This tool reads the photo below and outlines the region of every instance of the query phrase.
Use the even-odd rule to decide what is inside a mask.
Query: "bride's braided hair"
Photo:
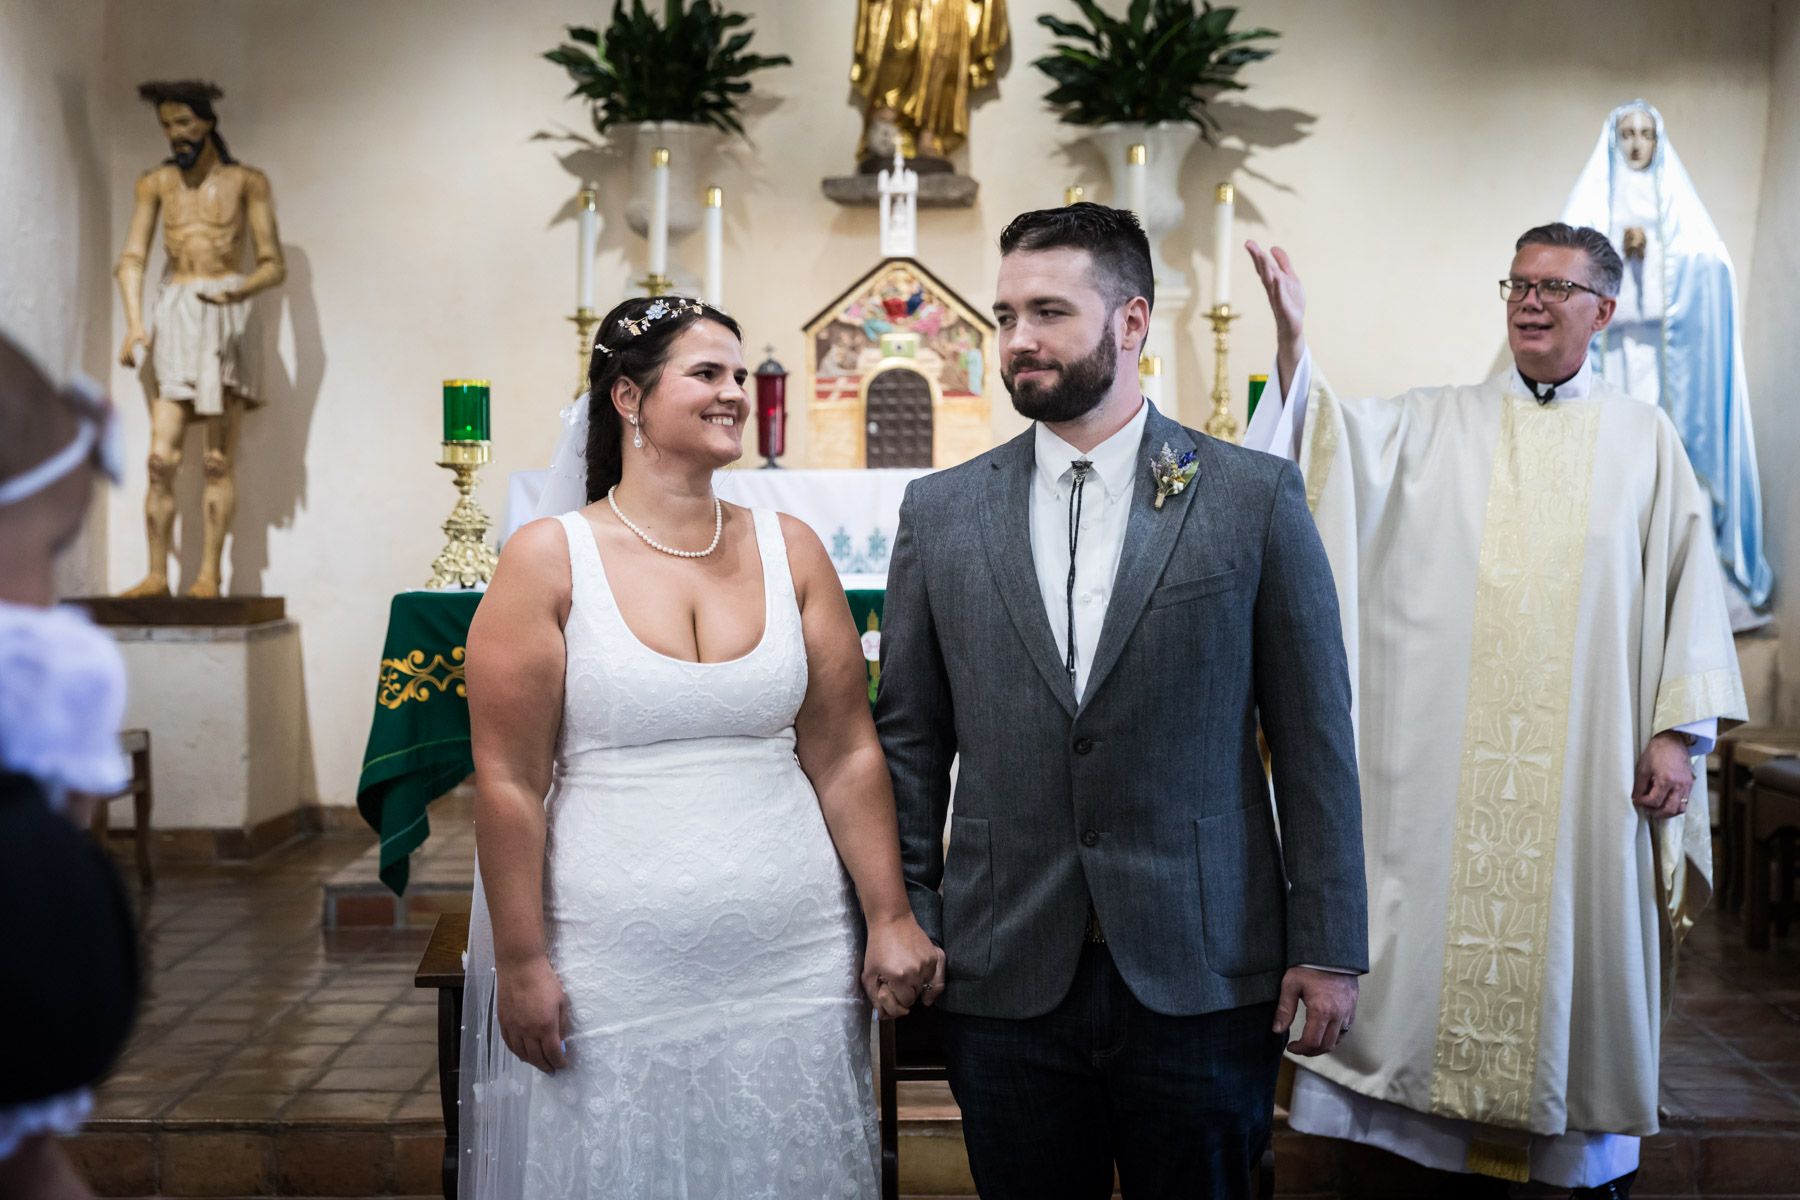
[[[721,311],[692,299],[639,297],[621,302],[602,319],[590,361],[586,491],[588,504],[601,499],[621,479],[625,426],[612,401],[613,386],[621,379],[630,380],[646,398],[659,381],[675,340],[683,330],[702,320],[710,320],[725,328],[741,341],[743,332],[735,320]]]

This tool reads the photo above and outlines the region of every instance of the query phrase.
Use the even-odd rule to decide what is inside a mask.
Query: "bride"
[[[711,1200],[878,1196],[868,1003],[890,1016],[927,1002],[942,956],[914,922],[903,886],[890,781],[869,713],[863,653],[834,569],[816,534],[795,518],[721,503],[711,492],[711,473],[740,456],[748,407],[738,325],[726,315],[689,299],[630,299],[603,320],[591,363],[583,509],[524,525],[508,542],[469,633],[466,671],[476,768],[478,860],[465,1000],[461,1193],[481,1200],[688,1197]]]

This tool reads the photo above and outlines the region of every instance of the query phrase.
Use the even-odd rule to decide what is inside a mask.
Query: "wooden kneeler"
[[[442,1167],[442,1185],[444,1200],[457,1200],[459,1157],[459,1082],[464,979],[463,955],[468,943],[470,914],[453,912],[440,914],[415,974],[415,987],[438,989],[438,1055],[441,1102],[446,1133]]]

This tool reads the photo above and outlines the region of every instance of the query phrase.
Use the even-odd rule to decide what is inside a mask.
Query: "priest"
[[[1611,320],[1623,265],[1602,232],[1555,223],[1525,232],[1500,289],[1514,365],[1479,386],[1422,388],[1388,400],[1338,397],[1305,349],[1303,289],[1286,254],[1248,245],[1277,319],[1280,403],[1259,405],[1245,443],[1296,459],[1335,575],[1353,683],[1363,786],[1371,961],[1356,1029],[1329,1059],[1307,1059],[1297,1074],[1290,1115],[1295,1130],[1368,1143],[1451,1173],[1444,1195],[1505,1196],[1509,1180],[1535,1179],[1591,1198],[1628,1196],[1642,1136],[1657,1132],[1659,1045],[1676,945],[1711,888],[1706,788],[1695,789],[1691,758],[1709,750],[1719,724],[1744,720],[1744,700],[1713,542],[1711,505],[1666,414],[1598,380],[1587,357],[1591,338]]]

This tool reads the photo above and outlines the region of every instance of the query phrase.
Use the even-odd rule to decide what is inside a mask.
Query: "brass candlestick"
[[[484,441],[444,441],[439,465],[453,471],[460,497],[443,527],[449,541],[433,563],[433,575],[426,585],[430,588],[470,588],[490,582],[498,557],[484,539],[491,521],[473,497],[479,470],[490,458],[490,442]]]
[[[589,386],[589,369],[594,346],[595,332],[601,319],[594,309],[587,307],[579,307],[570,319],[578,329],[578,382],[574,394],[578,397],[587,391]]]
[[[1230,410],[1231,396],[1228,371],[1228,341],[1229,323],[1239,315],[1232,312],[1228,304],[1217,304],[1207,314],[1213,327],[1215,360],[1214,381],[1211,396],[1214,407],[1203,427],[1207,435],[1226,441],[1235,442],[1239,434],[1238,425]]]
[[[638,281],[639,285],[646,289],[646,295],[650,297],[658,297],[671,294],[674,286],[673,281],[670,277],[656,273],[650,273],[643,279]]]

